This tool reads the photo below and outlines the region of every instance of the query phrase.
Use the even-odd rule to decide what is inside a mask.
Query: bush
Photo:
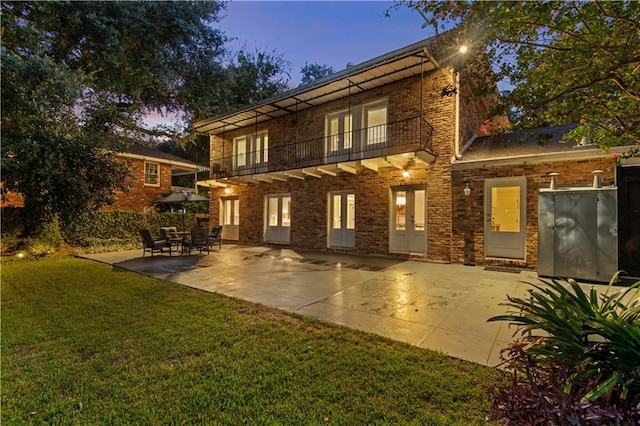
[[[640,300],[638,296],[639,282],[624,290],[609,295],[615,276],[606,293],[600,295],[594,287],[588,294],[574,281],[542,280],[545,286],[532,284],[529,300],[509,297],[507,305],[514,309],[509,314],[493,317],[488,321],[509,321],[518,327],[516,333],[522,336],[503,352],[504,365],[510,372],[510,382],[493,387],[494,409],[499,417],[515,424],[574,424],[578,425],[629,424],[640,424]]]
[[[159,238],[161,226],[175,226],[182,229],[182,214],[174,213],[144,213],[121,211],[94,211],[86,213],[63,225],[63,231],[65,239],[68,243],[78,247],[90,247],[96,245],[110,244],[109,241],[116,240],[116,245],[140,243],[139,229],[148,229]],[[188,227],[194,220],[192,214],[187,214],[185,221]],[[105,243],[98,243],[101,239]]]

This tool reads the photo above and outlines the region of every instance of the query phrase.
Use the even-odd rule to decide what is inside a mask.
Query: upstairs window
[[[159,164],[155,163],[145,162],[144,184],[147,186],[160,186],[159,173]]]
[[[268,132],[264,131],[253,135],[244,135],[233,139],[233,166],[235,170],[249,168],[257,165],[262,166],[266,165],[268,162],[269,143]]]
[[[387,106],[386,101],[365,105],[364,108],[364,128],[366,128],[366,144],[369,145],[379,144],[387,142]]]
[[[371,146],[377,148],[387,143],[388,111],[388,102],[386,98],[369,103],[350,106],[349,110],[336,111],[326,115],[325,120],[325,128],[326,152],[327,156],[337,156],[351,152],[365,150]]]

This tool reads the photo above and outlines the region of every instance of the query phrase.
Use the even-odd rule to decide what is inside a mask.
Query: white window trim
[[[269,133],[267,129],[256,133],[245,134],[233,138],[233,145],[232,149],[233,161],[232,161],[234,170],[250,169],[257,166],[259,167],[266,166],[269,161],[269,141],[268,143]],[[245,142],[244,164],[240,165],[238,163],[238,156],[237,145],[243,138]],[[259,153],[257,150],[257,146],[259,137],[261,140],[261,149]],[[259,160],[265,159],[265,161],[256,162]],[[265,136],[266,138],[266,145],[265,142]]]
[[[160,171],[160,163],[155,162],[145,161],[144,164],[144,186],[160,187],[161,174]],[[147,180],[148,173],[147,172],[147,165],[156,165],[157,167],[157,183],[148,183]]]
[[[385,120],[385,125],[389,126],[388,125],[389,121],[389,113],[388,98],[383,98],[375,101],[369,102],[362,105],[362,116],[361,121],[363,129],[367,129],[370,127],[368,121],[368,110],[384,107],[386,113]],[[387,144],[389,135],[387,131],[385,131],[385,137],[384,141],[376,142],[369,145],[367,132],[362,132],[364,140],[362,142],[364,146],[383,144]]]

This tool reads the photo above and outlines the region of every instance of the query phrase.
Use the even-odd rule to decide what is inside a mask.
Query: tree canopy
[[[2,1],[2,177],[6,188],[20,192],[25,197],[25,209],[36,226],[58,214],[64,219],[86,208],[96,208],[112,201],[115,189],[125,189],[127,170],[115,157],[115,153],[125,147],[129,141],[143,139],[145,134],[155,136],[153,131],[145,130],[143,120],[151,112],[168,113],[180,111],[188,116],[202,110],[206,93],[194,96],[205,82],[215,81],[223,70],[219,59],[224,53],[225,36],[211,25],[218,20],[221,4],[212,2],[18,2]]]
[[[316,63],[309,63],[305,60],[305,65],[301,69],[300,74],[301,72],[302,77],[300,85],[304,85],[312,82],[319,79],[330,75],[334,73],[333,68],[327,65],[323,65]]]
[[[479,92],[494,90],[498,82],[504,82],[514,88],[504,93],[502,106],[491,113],[504,113],[510,108],[516,111],[514,128],[530,128],[578,122],[579,126],[567,136],[577,138],[587,137],[595,144],[604,148],[617,145],[635,143],[635,154],[640,146],[640,2],[630,0],[620,1],[417,1],[396,1],[396,7],[407,6],[419,10],[436,33],[455,27],[459,37],[450,39],[452,43],[465,44],[469,50],[465,55],[468,59],[454,64],[458,70],[464,69]]]

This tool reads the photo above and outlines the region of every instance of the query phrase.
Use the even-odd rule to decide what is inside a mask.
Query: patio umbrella
[[[209,201],[209,198],[199,195],[195,193],[184,191],[179,192],[170,194],[155,201],[155,203],[160,204],[177,204],[181,205],[182,212],[183,232],[185,229],[185,204],[191,202],[202,202]]]

